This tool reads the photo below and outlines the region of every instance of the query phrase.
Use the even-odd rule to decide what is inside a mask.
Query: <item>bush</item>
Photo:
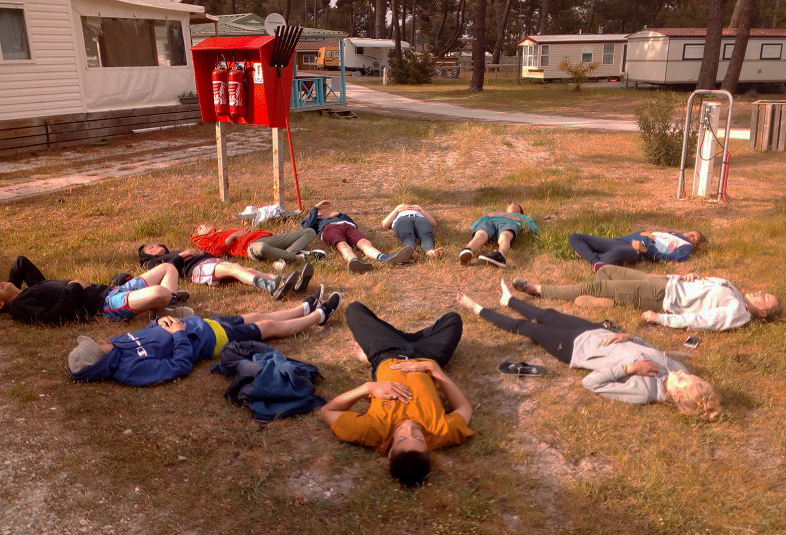
[[[568,58],[565,58],[558,66],[559,69],[565,72],[569,75],[568,81],[575,84],[574,91],[580,92],[582,84],[586,83],[595,71],[600,66],[600,62],[595,61],[595,62],[586,63],[583,61],[577,64],[572,64]]]
[[[398,84],[417,85],[430,83],[433,76],[434,63],[431,57],[428,53],[418,56],[408,50],[401,61],[396,59],[392,50],[389,57],[389,64],[391,73],[391,77],[394,83]]]
[[[637,107],[635,111],[644,144],[644,151],[648,161],[654,164],[676,167],[680,166],[681,160],[683,140],[683,125],[675,121],[675,112],[684,105],[682,98],[674,93],[663,93],[662,95]],[[688,144],[688,159],[694,153],[696,146],[698,125],[698,121],[693,121]]]

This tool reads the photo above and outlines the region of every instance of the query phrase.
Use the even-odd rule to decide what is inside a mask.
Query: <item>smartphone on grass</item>
[[[690,336],[684,341],[684,346],[691,348],[696,348],[699,344],[700,340],[696,337],[692,336]]]

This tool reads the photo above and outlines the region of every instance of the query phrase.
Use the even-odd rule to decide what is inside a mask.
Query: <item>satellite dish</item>
[[[264,24],[265,30],[268,35],[275,35],[275,30],[277,27],[286,25],[286,22],[283,16],[277,13],[270,13],[266,18]]]

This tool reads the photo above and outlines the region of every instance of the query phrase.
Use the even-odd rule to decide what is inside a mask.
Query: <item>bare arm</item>
[[[367,382],[360,386],[352,390],[346,392],[336,397],[321,408],[320,413],[323,420],[329,425],[333,425],[343,413],[349,410],[358,401],[363,398],[370,396],[377,397],[383,399],[392,399],[401,401],[407,403],[412,399],[412,395],[408,387],[400,383],[392,381],[384,381],[380,382]]]
[[[387,229],[391,228],[393,221],[398,214],[403,210],[405,205],[400,204],[391,211],[382,221],[382,228]]]
[[[235,232],[231,234],[225,239],[225,243],[226,245],[230,245],[233,241],[242,235],[254,230],[253,227],[248,227],[250,228],[243,229]]]
[[[431,225],[432,227],[436,227],[437,224],[436,221],[422,206],[418,205],[414,205],[413,208],[414,209],[418,210]]]

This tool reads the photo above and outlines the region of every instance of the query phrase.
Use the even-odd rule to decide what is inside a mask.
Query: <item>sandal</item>
[[[545,372],[544,366],[530,365],[524,362],[503,362],[498,367],[499,372],[506,375],[525,376],[542,376]]]

